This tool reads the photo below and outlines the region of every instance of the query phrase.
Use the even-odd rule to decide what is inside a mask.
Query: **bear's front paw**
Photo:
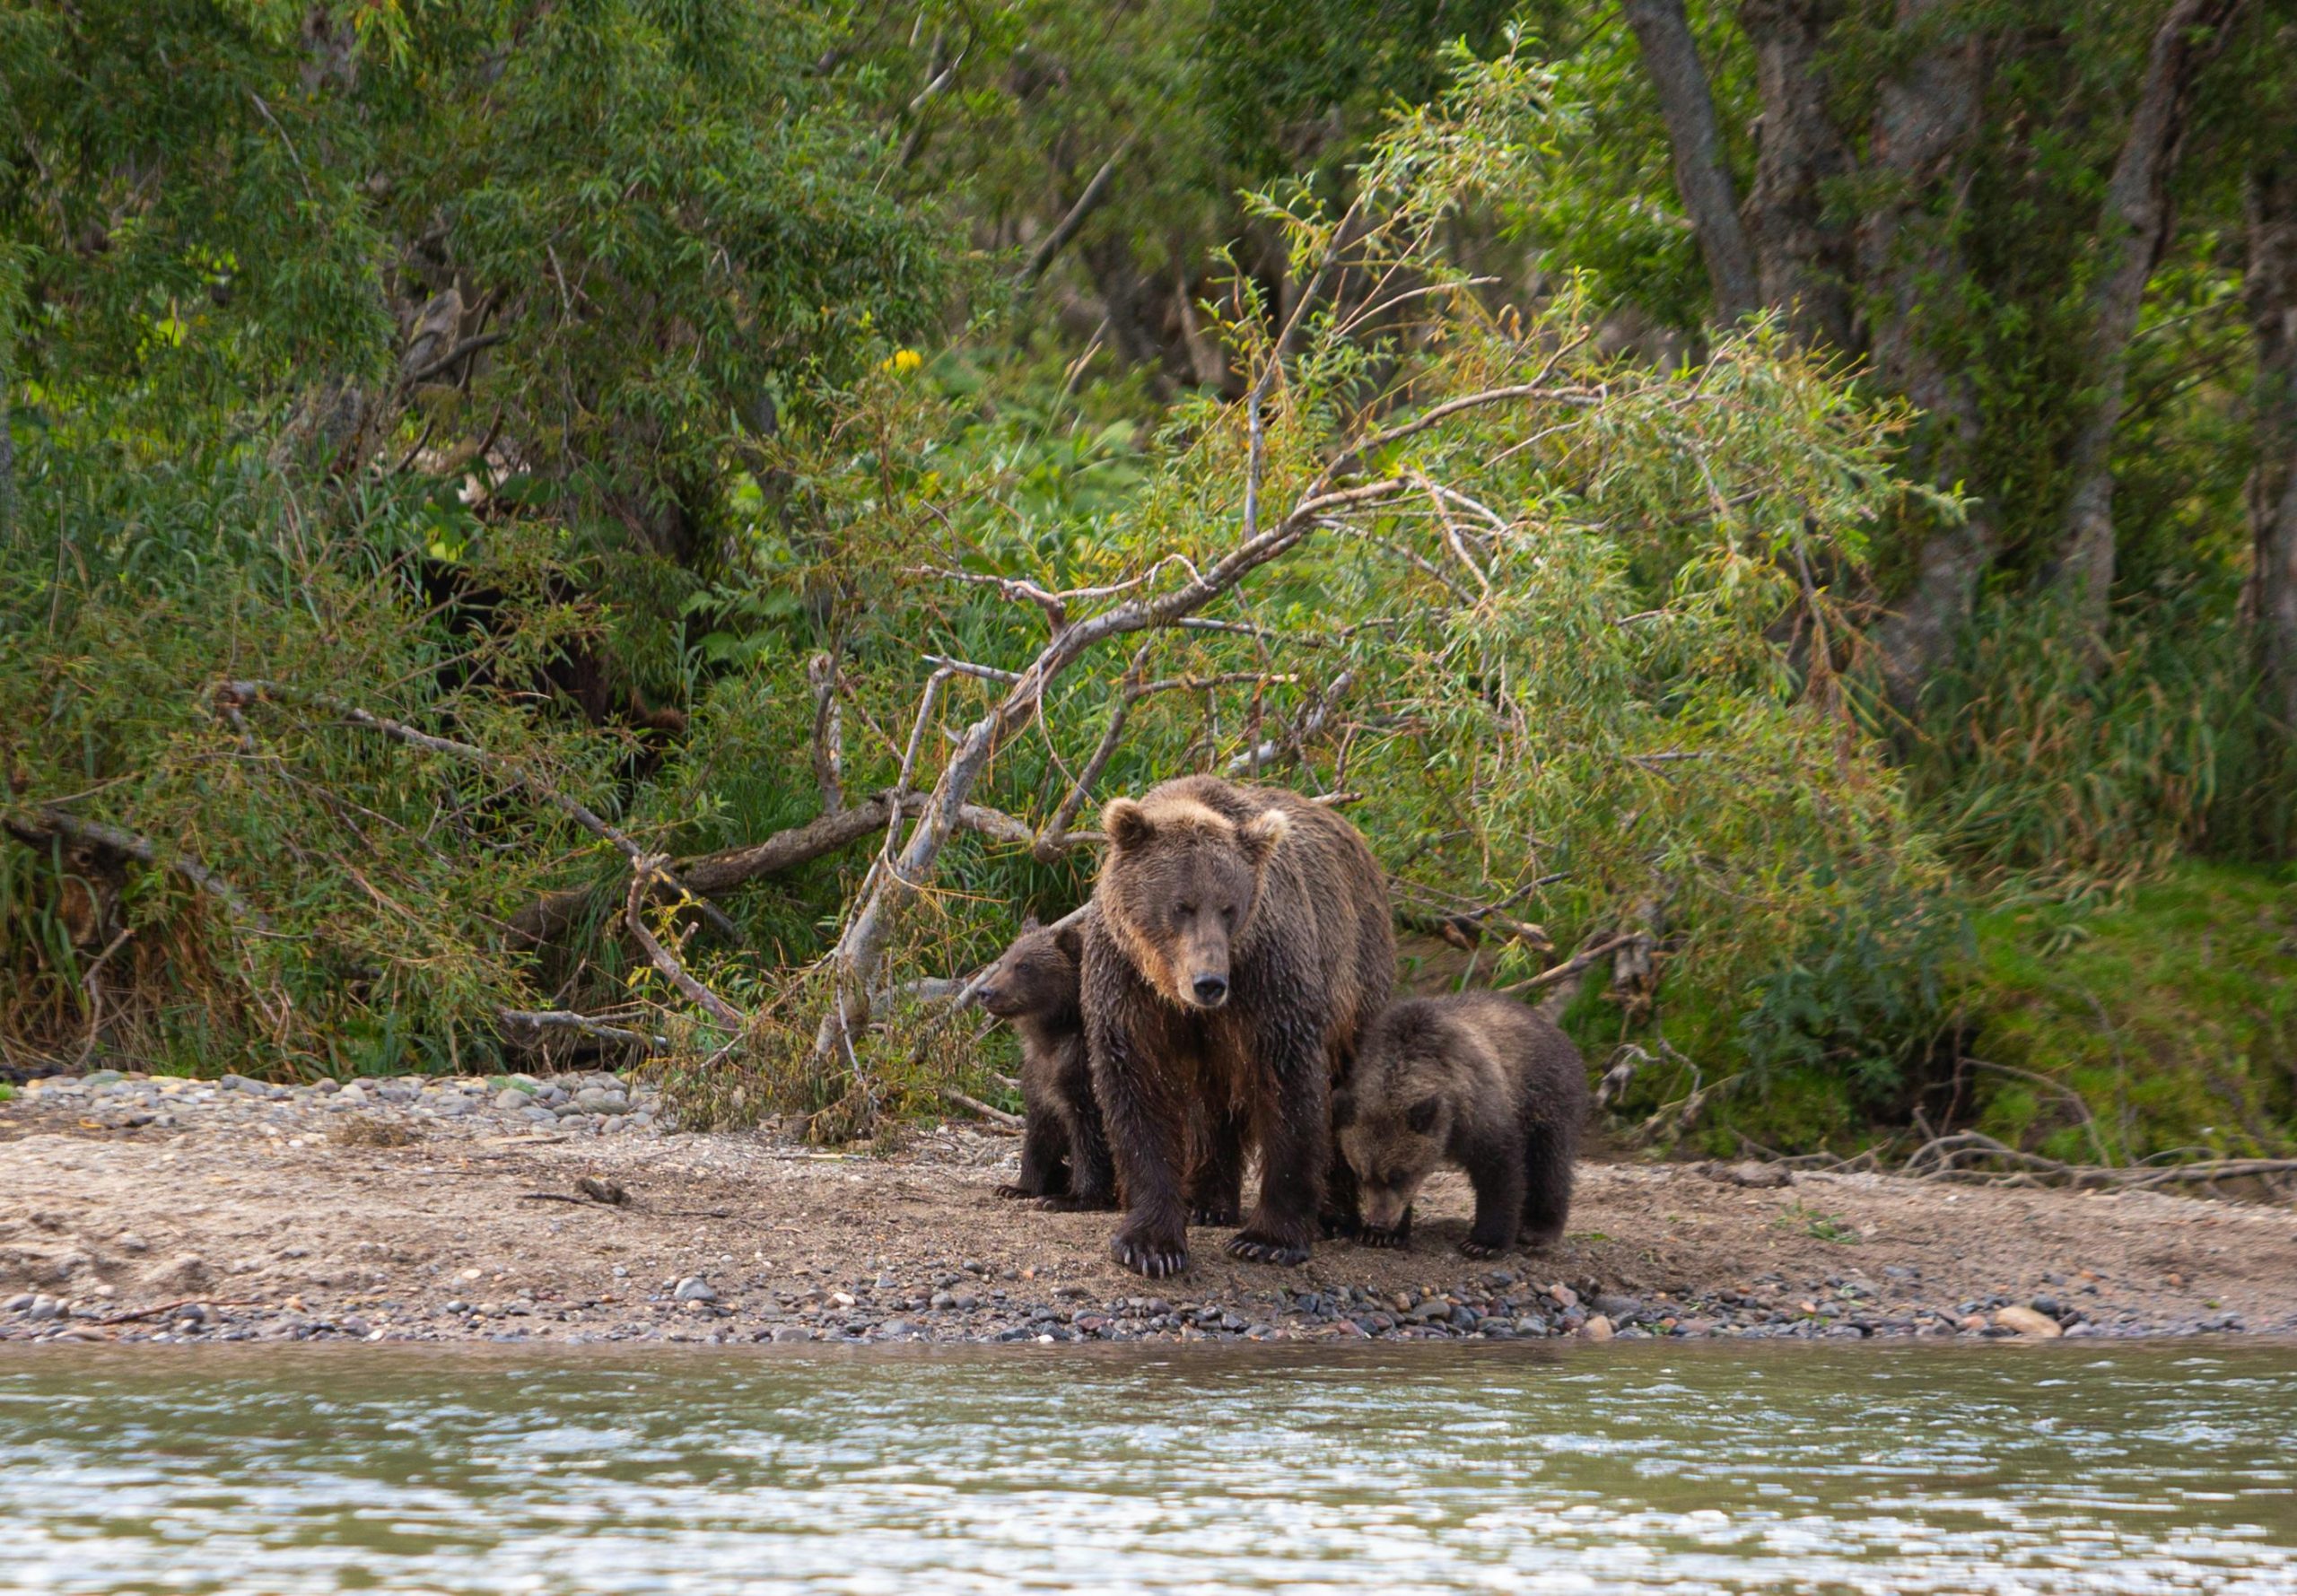
[[[1001,1199],[1035,1199],[1044,1195],[1040,1190],[1016,1183],[1004,1183],[995,1188],[995,1195]]]
[[[1227,1243],[1227,1251],[1236,1258],[1255,1261],[1288,1265],[1305,1263],[1310,1255],[1309,1245],[1254,1230],[1245,1230]]]
[[[1240,1209],[1236,1205],[1199,1204],[1192,1206],[1189,1212],[1189,1223],[1193,1225],[1228,1227],[1236,1225],[1240,1220]]]
[[[1364,1246],[1376,1249],[1393,1250],[1403,1248],[1408,1241],[1408,1232],[1401,1229],[1382,1229],[1367,1225],[1359,1227],[1357,1239]]]
[[[1111,1253],[1120,1264],[1148,1278],[1164,1278],[1177,1275],[1188,1269],[1190,1259],[1185,1244],[1179,1241],[1126,1229],[1121,1229],[1111,1241]]]
[[[1475,1259],[1482,1259],[1493,1257],[1508,1250],[1507,1243],[1480,1240],[1472,1235],[1461,1241],[1458,1251],[1464,1256]]]

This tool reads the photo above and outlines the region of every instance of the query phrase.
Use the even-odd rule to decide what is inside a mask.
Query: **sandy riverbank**
[[[1216,1230],[1195,1232],[1195,1268],[1174,1282],[1140,1281],[1106,1259],[1110,1216],[1048,1214],[994,1196],[1017,1144],[962,1125],[920,1132],[890,1156],[832,1156],[760,1135],[667,1133],[648,1099],[604,1077],[537,1083],[397,1083],[357,1094],[129,1079],[36,1086],[0,1107],[0,1339],[651,1339],[753,1341],[1516,1336],[2003,1337],[2041,1314],[2072,1336],[2297,1330],[2297,1211],[2160,1195],[1969,1189],[1876,1175],[1800,1175],[1786,1189],[1747,1189],[1682,1164],[1585,1164],[1569,1239],[1556,1251],[1472,1263],[1455,1251],[1471,1204],[1463,1182],[1445,1176],[1423,1203],[1414,1248],[1400,1254],[1327,1242],[1301,1269],[1231,1261]],[[581,1199],[584,1179],[627,1195],[619,1206]]]

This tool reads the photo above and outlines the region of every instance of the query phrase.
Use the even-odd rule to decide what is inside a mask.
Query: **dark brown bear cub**
[[[1402,1246],[1408,1241],[1414,1198],[1434,1167],[1446,1160],[1466,1170],[1477,1198],[1474,1220],[1461,1251],[1474,1258],[1507,1252],[1523,1236],[1534,1250],[1551,1246],[1563,1234],[1570,1201],[1576,1151],[1588,1099],[1585,1071],[1577,1048],[1551,1022],[1522,1004],[1485,992],[1397,1002],[1376,1017],[1364,1033],[1353,1080],[1333,1103],[1338,1147],[1356,1180],[1362,1208],[1359,1238],[1372,1246]]]
[[[1186,1225],[1192,1209],[1209,1221],[1236,1214],[1247,1152],[1257,1145],[1262,1169],[1257,1203],[1227,1249],[1243,1259],[1293,1264],[1306,1260],[1317,1232],[1330,1150],[1330,1082],[1345,1075],[1364,1022],[1384,1003],[1393,981],[1394,946],[1384,874],[1358,832],[1340,816],[1294,794],[1198,776],[1162,783],[1139,800],[1115,799],[1103,812],[1108,842],[1084,938],[1083,987],[1088,1054],[1128,1211],[1111,1244],[1118,1261],[1154,1278],[1187,1267]]]
[[[1116,1206],[1114,1170],[1087,1060],[1079,991],[1080,931],[1076,925],[1042,929],[1032,916],[976,993],[987,1012],[1011,1024],[1022,1044],[1021,1085],[1026,1115],[1019,1178],[997,1190],[1007,1198],[1041,1198],[1066,1208],[1112,1208]]]

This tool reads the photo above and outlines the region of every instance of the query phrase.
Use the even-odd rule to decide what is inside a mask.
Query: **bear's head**
[[[1201,803],[1180,798],[1138,801],[1120,798],[1105,807],[1102,819],[1108,843],[1096,900],[1114,936],[1145,980],[1170,1002],[1185,1008],[1213,1009],[1223,1006],[1230,994],[1232,948],[1252,923],[1267,868],[1288,827],[1281,811],[1262,811],[1240,824]]]
[[[1025,920],[1020,934],[976,990],[977,1001],[991,1015],[1007,1020],[1026,1016],[1051,1018],[1077,1012],[1079,1002],[1081,936],[1074,924],[1046,929],[1031,915]]]
[[[1393,1231],[1402,1224],[1426,1180],[1443,1161],[1453,1135],[1454,1114],[1452,1086],[1461,1053],[1476,1048],[1474,1041],[1414,1011],[1409,1004],[1384,1011],[1364,1033],[1352,1077],[1332,1099],[1332,1121],[1336,1149],[1356,1175],[1366,1228],[1377,1232]]]

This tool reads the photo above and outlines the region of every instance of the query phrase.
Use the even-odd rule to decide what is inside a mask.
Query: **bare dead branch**
[[[816,711],[812,740],[813,766],[825,813],[834,813],[845,807],[843,786],[843,743],[842,706],[843,692],[835,658],[826,652],[816,654],[808,663],[808,677],[815,697]]]
[[[1105,161],[1060,221],[1031,253],[1017,282],[1016,298],[1026,295],[1089,218],[1106,199],[1111,191],[1117,167],[1133,146],[1137,136],[1129,135]]]
[[[749,1018],[693,977],[644,923],[643,902],[655,882],[663,878],[667,858],[650,854],[634,861],[624,903],[624,920],[633,938],[655,966],[688,1001],[703,1009],[723,1025],[737,1031],[747,1029]]]
[[[402,381],[410,388],[450,370],[459,362],[485,349],[507,342],[512,335],[509,332],[498,330],[462,339],[444,353],[409,373]]]
[[[667,1037],[647,1034],[596,1021],[588,1016],[568,1010],[530,1010],[504,1007],[496,1009],[496,1017],[509,1026],[536,1030],[568,1030],[612,1044],[649,1052],[666,1051],[669,1044]]]
[[[944,1095],[948,1099],[995,1125],[1007,1129],[1017,1131],[1026,1125],[1024,1118],[996,1108],[952,1087],[944,1087]]]

